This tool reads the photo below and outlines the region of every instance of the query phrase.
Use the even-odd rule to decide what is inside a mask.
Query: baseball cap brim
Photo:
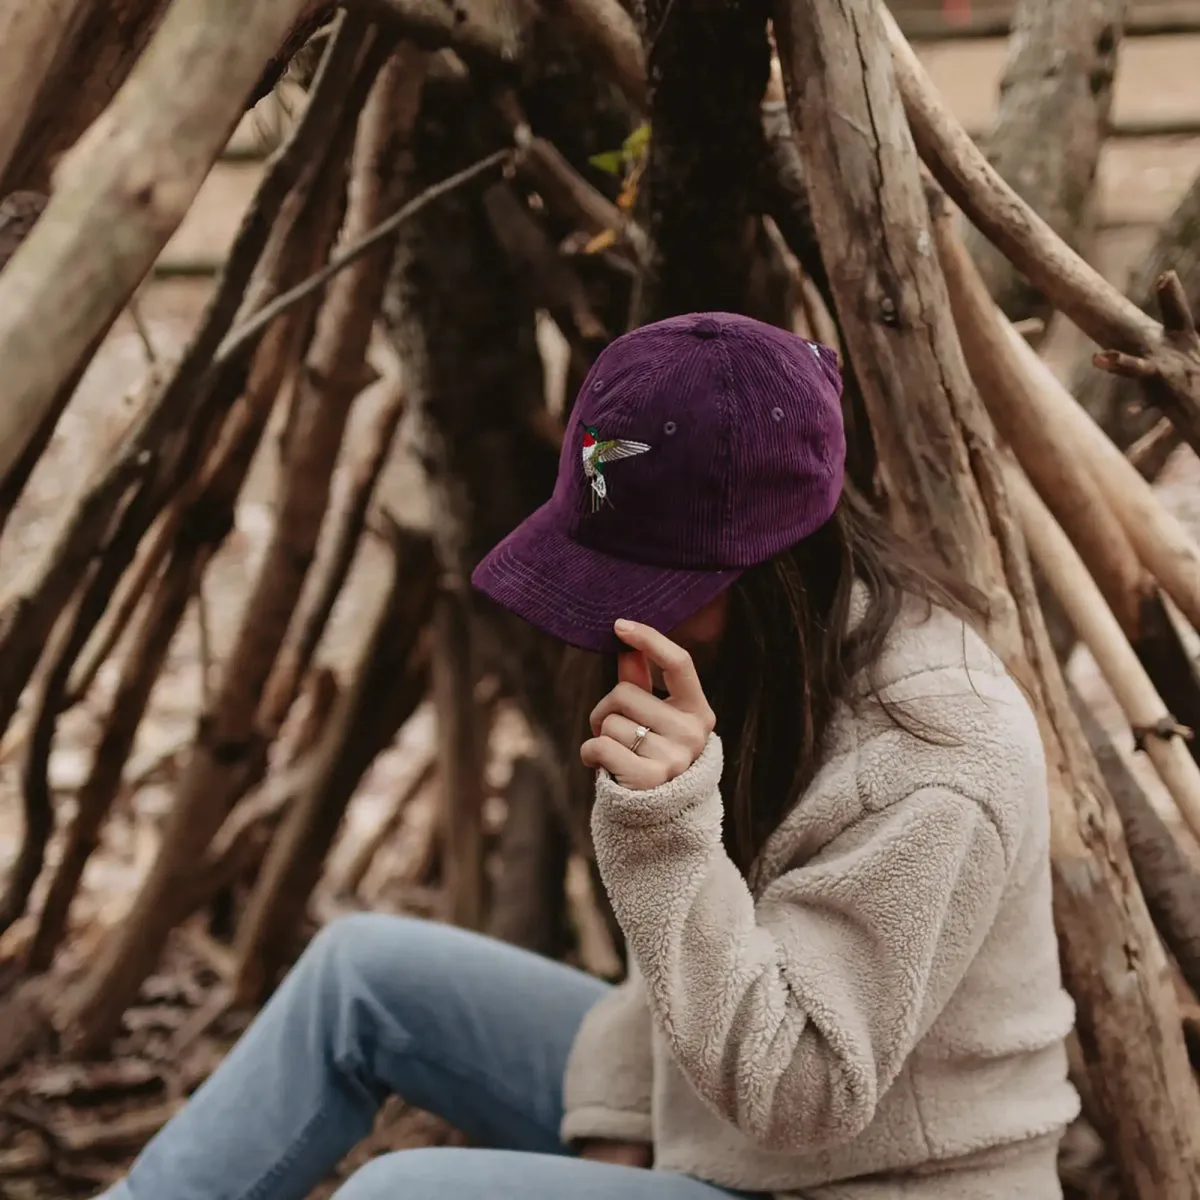
[[[499,605],[561,641],[596,653],[614,653],[622,647],[612,627],[617,619],[634,620],[667,633],[718,596],[742,574],[741,570],[684,570],[659,567],[627,560],[581,545],[562,532],[561,521],[548,504],[537,510],[483,558],[472,574],[472,584]]]

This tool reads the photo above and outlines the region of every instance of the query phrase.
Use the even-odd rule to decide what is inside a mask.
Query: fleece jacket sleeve
[[[599,1000],[584,1018],[569,1055],[564,1081],[564,1115],[561,1126],[561,1137],[567,1144],[587,1139],[651,1142],[651,1089],[652,1085],[651,1018],[642,981],[632,963],[629,977]]]
[[[773,881],[755,901],[741,873],[722,849],[721,744],[714,735],[699,760],[683,775],[659,788],[635,793],[600,772],[592,825],[599,866],[644,981],[653,1018],[668,1040],[675,1062],[707,1105],[754,1142],[768,1149],[808,1151],[849,1141],[864,1131],[911,1050],[949,999],[995,918],[1006,878],[1005,854],[996,826],[978,802],[940,786],[917,790],[880,810],[863,814],[811,861]]]

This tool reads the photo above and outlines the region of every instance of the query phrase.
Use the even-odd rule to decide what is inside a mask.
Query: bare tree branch
[[[303,10],[307,0],[262,0],[248,9],[240,0],[177,0],[118,97],[62,162],[48,209],[0,277],[0,362],[4,363],[7,402],[0,411],[0,477],[7,473],[36,431],[63,384],[78,368],[87,351],[111,324],[187,212],[209,170],[242,113],[246,97]]]

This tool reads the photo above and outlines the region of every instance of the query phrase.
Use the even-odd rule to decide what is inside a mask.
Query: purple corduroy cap
[[[553,496],[482,560],[473,574],[473,584],[500,605],[561,640],[587,650],[611,653],[620,647],[612,626],[622,617],[668,632],[717,596],[746,570],[810,535],[832,516],[844,484],[845,438],[840,402],[841,382],[835,351],[749,318],[724,312],[680,316],[639,328],[615,340],[600,354],[581,389],[568,422]]]

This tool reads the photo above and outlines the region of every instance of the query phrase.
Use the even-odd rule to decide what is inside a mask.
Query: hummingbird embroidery
[[[591,485],[592,511],[596,511],[607,499],[608,493],[605,471],[606,464],[620,459],[632,457],[648,451],[652,448],[648,444],[624,439],[602,439],[596,427],[585,425],[581,451],[581,456],[584,473]]]

